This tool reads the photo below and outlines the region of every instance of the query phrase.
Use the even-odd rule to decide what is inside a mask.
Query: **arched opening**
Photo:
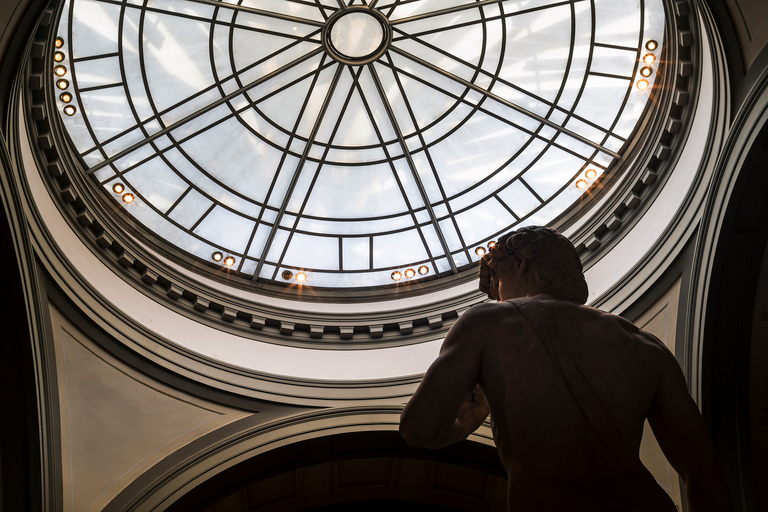
[[[765,480],[766,470],[765,430],[766,426],[765,345],[766,301],[765,292],[768,270],[765,259],[768,236],[768,206],[763,195],[768,188],[768,175],[765,171],[768,160],[768,126],[763,126],[743,162],[725,214],[712,268],[703,345],[704,356],[702,372],[703,380],[702,407],[721,457],[737,510],[757,510],[768,503],[768,491],[757,483]]]
[[[494,447],[467,441],[442,450],[414,449],[405,444],[396,431],[341,434],[317,438],[296,443],[261,454],[218,474],[195,488],[173,504],[168,511],[201,511],[236,512],[250,510],[308,511],[313,510],[389,510],[405,504],[418,505],[421,510],[432,511],[477,510],[506,510],[506,476]]]

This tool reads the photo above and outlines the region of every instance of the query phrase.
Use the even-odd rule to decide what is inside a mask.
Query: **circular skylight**
[[[380,11],[363,8],[339,9],[334,17],[326,22],[326,47],[335,59],[353,65],[360,65],[372,60],[386,50],[391,41],[388,35],[392,33],[387,28],[388,20]]]
[[[61,43],[56,56],[57,109],[86,171],[154,240],[163,239],[174,249],[242,278],[292,284],[301,275],[304,285],[332,288],[377,287],[453,274],[477,262],[487,244],[516,225],[549,224],[596,186],[625,149],[650,99],[663,46],[664,12],[661,0],[526,1],[482,0],[351,0],[245,0],[236,4],[213,0],[67,0],[63,5],[57,35]]]

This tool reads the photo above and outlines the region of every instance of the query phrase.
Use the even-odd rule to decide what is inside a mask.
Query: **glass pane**
[[[362,2],[341,6],[336,0],[227,0],[216,5],[180,0],[131,1],[121,5],[99,0],[67,0],[57,29],[66,42],[64,64],[70,101],[55,100],[76,151],[111,198],[121,200],[110,188],[118,180],[137,195],[133,204],[121,206],[140,224],[181,251],[212,264],[211,250],[237,255],[239,274],[286,283],[279,275],[285,268],[303,268],[313,286],[337,288],[396,285],[391,273],[426,265],[429,277],[476,263],[475,247],[518,225],[550,222],[575,204],[584,191],[574,186],[590,167],[603,176],[627,143],[647,108],[663,47],[664,13],[661,0],[602,0],[566,3],[549,0],[504,0],[483,5],[473,0],[380,1],[372,11]],[[659,42],[651,65],[640,64],[648,38]],[[649,81],[647,90],[635,87],[640,78]],[[63,114],[68,103],[77,108],[73,115]]]

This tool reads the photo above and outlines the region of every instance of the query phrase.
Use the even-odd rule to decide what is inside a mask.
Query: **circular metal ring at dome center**
[[[388,47],[391,39],[391,35],[386,18],[378,11],[365,8],[349,8],[339,12],[328,20],[324,32],[324,42],[329,53],[337,60],[347,64],[360,65],[373,61],[384,53]]]
[[[365,57],[376,51],[382,44],[384,37],[384,31],[379,21],[372,15],[362,12],[353,12],[345,16],[340,17],[332,27],[330,33],[330,39],[336,49],[342,54],[350,58],[358,58]]]

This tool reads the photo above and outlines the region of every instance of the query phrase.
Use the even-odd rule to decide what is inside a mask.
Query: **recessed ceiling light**
[[[63,79],[59,80],[58,80],[56,84],[59,89],[64,89],[68,88],[69,84],[69,83],[67,80]]]
[[[656,55],[648,53],[650,54],[646,54],[643,58],[643,62],[648,65],[650,65],[654,63],[656,59]]]
[[[577,188],[582,190],[586,189],[588,184],[586,180],[582,179],[580,179],[575,184]]]
[[[287,280],[291,280],[293,277],[293,273],[289,270],[284,270],[282,273],[282,278],[287,281]]]
[[[475,249],[475,253],[477,256],[481,256],[481,257],[487,253],[485,252],[487,252],[485,248],[481,246],[482,247],[478,247]]]
[[[651,51],[655,50],[658,46],[658,45],[657,41],[653,40],[648,40],[645,46],[647,50]]]
[[[75,106],[71,105],[66,105],[63,110],[66,115],[71,116],[75,114],[77,110]]]
[[[592,180],[590,179],[594,179],[597,175],[597,171],[593,169],[588,169],[585,174],[586,178]]]
[[[135,198],[133,194],[129,193],[127,193],[122,196],[122,200],[126,203],[131,203],[133,202]]]
[[[297,282],[302,283],[306,281],[307,279],[307,275],[303,272],[298,272],[295,277]]]
[[[400,271],[396,271],[391,274],[391,278],[395,281],[397,281],[401,280],[403,276],[401,272]]]
[[[645,77],[649,77],[652,73],[652,69],[651,68],[646,66],[647,67],[644,67],[640,70],[640,74]]]
[[[646,90],[649,86],[649,82],[646,80],[642,79],[637,82],[637,88],[641,90]]]
[[[64,94],[63,92],[60,96],[61,101],[67,103],[71,102],[72,98],[72,96],[70,93],[66,92]]]
[[[212,259],[217,262],[221,261],[223,259],[223,255],[222,253],[217,251],[212,254]]]
[[[487,246],[489,250],[496,246],[498,244],[494,241],[491,241],[487,243]]]
[[[113,191],[117,194],[121,194],[125,189],[124,185],[121,183],[115,183],[112,188]]]
[[[65,58],[65,54],[62,52],[58,51],[54,53],[54,61],[57,62],[62,62]]]
[[[231,267],[235,264],[236,260],[234,257],[230,256],[229,256],[224,260],[224,264],[229,267]]]
[[[65,66],[63,66],[59,65],[54,68],[54,73],[58,76],[64,76],[67,72],[67,70]]]
[[[414,269],[410,268],[405,271],[405,277],[409,279],[414,277],[416,275],[416,271]]]
[[[60,48],[63,47],[64,43],[64,42],[63,38],[59,37],[57,37],[54,44],[56,48]]]
[[[426,265],[419,267],[418,271],[420,275],[425,275],[429,273],[429,269]]]

